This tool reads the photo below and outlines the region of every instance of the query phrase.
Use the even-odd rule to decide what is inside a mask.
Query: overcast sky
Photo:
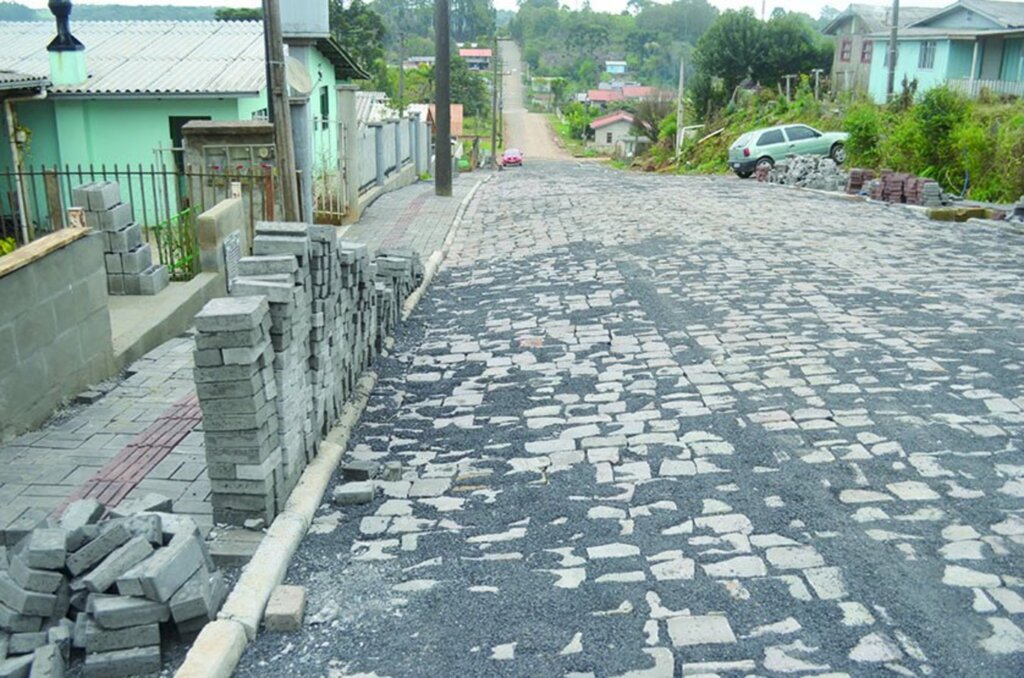
[[[188,6],[205,6],[258,7],[261,3],[256,0],[135,0],[75,0],[75,4],[110,4],[155,5],[168,4]],[[849,1],[831,0],[766,0],[766,7],[768,14],[776,7],[782,7],[789,11],[803,11],[817,18],[822,7],[828,4],[843,10]],[[710,0],[711,4],[723,9],[738,9],[744,7],[751,7],[759,14],[762,7],[761,0]],[[591,7],[597,11],[620,12],[626,5],[626,0],[591,0]],[[952,3],[952,0],[913,0],[909,4],[916,6],[941,7]],[[494,0],[498,8],[515,10],[517,6],[516,0]],[[23,4],[37,8],[46,7],[46,0],[19,0]],[[857,0],[864,4],[889,5],[890,0]],[[584,0],[559,0],[571,7],[579,7]]]

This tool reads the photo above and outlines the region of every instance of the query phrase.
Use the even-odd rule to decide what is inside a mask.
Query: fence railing
[[[953,90],[970,97],[977,98],[983,90],[996,94],[1024,97],[1024,81],[1013,81],[972,79],[953,79],[948,81],[948,86]]]
[[[224,199],[238,195],[242,198],[251,237],[256,220],[275,218],[276,178],[272,168],[262,167],[226,169],[222,171],[185,169],[181,172],[175,166],[153,165],[148,167],[140,166],[82,166],[24,167],[19,170],[0,170],[0,241],[12,236],[19,246],[67,226],[68,211],[72,206],[72,190],[80,185],[97,181],[113,181],[120,185],[121,199],[132,206],[134,220],[142,226],[144,236],[160,253],[160,262],[168,266],[173,274],[193,276],[198,270],[198,255],[193,261],[188,252],[196,240],[195,228],[198,215]]]

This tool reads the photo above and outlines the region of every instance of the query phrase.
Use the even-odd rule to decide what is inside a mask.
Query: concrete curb
[[[488,177],[477,182],[461,202],[441,249],[433,252],[425,265],[424,281],[410,295],[403,306],[402,313],[402,321],[407,320],[431,283],[436,273],[447,256],[468,207],[480,187],[494,178],[497,173],[492,173]]]
[[[352,432],[359,420],[377,380],[376,373],[366,372],[360,379],[353,398],[345,406],[341,419],[321,444],[319,453],[303,473],[287,502],[284,510],[274,520],[215,621],[204,627],[175,675],[179,678],[217,678],[230,676],[249,642],[255,639],[266,604],[274,588],[283,581],[291,558],[307,531],[322,500],[334,471],[340,461]]]

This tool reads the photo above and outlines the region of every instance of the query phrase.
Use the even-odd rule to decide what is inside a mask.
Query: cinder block
[[[264,619],[265,626],[268,631],[275,631],[292,632],[301,630],[305,605],[306,593],[303,586],[278,585],[273,591],[267,604]]]
[[[233,296],[214,299],[207,303],[204,307],[195,317],[196,328],[201,332],[240,332],[258,328],[269,311],[266,298],[257,296]]]
[[[55,644],[47,644],[39,648],[34,652],[30,678],[63,678],[65,671],[66,657],[62,655],[61,648]]]
[[[139,295],[152,296],[158,294],[168,287],[170,281],[170,277],[169,269],[163,265],[151,265],[139,274],[138,278],[139,290]]]
[[[89,612],[98,624],[105,629],[119,629],[169,621],[171,612],[169,605],[136,597],[114,596],[100,596],[94,595],[90,597],[88,606]]]
[[[124,295],[135,296],[140,295],[141,291],[140,276],[136,274],[126,274],[123,276],[124,282]]]
[[[136,536],[110,554],[98,565],[91,572],[72,583],[72,587],[77,589],[84,588],[94,593],[102,593],[111,587],[121,575],[148,557],[153,553],[153,548],[148,540],[141,536]]]
[[[133,219],[132,209],[131,205],[124,203],[120,203],[107,210],[96,213],[98,215],[100,228],[107,231],[117,231],[132,223]]]
[[[107,274],[107,290],[109,295],[114,296],[123,296],[125,293],[124,277],[121,273]]]
[[[130,251],[142,244],[142,236],[140,224],[134,223],[116,231],[104,231],[104,235],[107,240],[107,252],[125,252]]]
[[[27,616],[49,617],[53,612],[57,601],[55,595],[36,592],[26,590],[17,585],[7,572],[3,570],[0,574],[0,602],[15,612]]]
[[[85,664],[85,678],[111,678],[156,673],[161,670],[161,654],[159,645],[150,647],[138,647],[130,649],[99,653],[87,654]]]
[[[81,548],[68,556],[66,561],[67,567],[71,574],[77,576],[93,566],[119,547],[128,541],[132,536],[125,523],[121,521],[115,521],[106,524],[98,536]]]
[[[123,272],[126,274],[138,274],[147,269],[152,265],[152,256],[151,249],[148,243],[143,243],[138,246],[126,252],[121,253],[122,265]]]
[[[123,649],[153,646],[159,647],[160,639],[159,625],[154,623],[117,629],[105,629],[90,619],[86,625],[86,649],[88,653],[100,653]]]
[[[99,181],[92,184],[86,191],[87,195],[88,209],[95,212],[103,211],[107,210],[121,202],[120,190],[119,186],[116,182],[104,181]]]
[[[85,210],[89,210],[89,204],[88,195],[94,184],[92,181],[81,185],[72,189],[72,206],[81,208]]]

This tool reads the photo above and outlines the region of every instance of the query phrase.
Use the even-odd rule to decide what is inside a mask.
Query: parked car
[[[740,178],[749,178],[761,164],[772,166],[778,161],[789,155],[816,155],[827,156],[840,165],[846,160],[845,145],[849,135],[842,132],[821,132],[809,126],[800,124],[791,124],[755,130],[741,135],[730,147],[728,157],[729,166]]]
[[[523,154],[519,149],[511,148],[505,150],[502,157],[502,166],[522,166],[523,162]]]

